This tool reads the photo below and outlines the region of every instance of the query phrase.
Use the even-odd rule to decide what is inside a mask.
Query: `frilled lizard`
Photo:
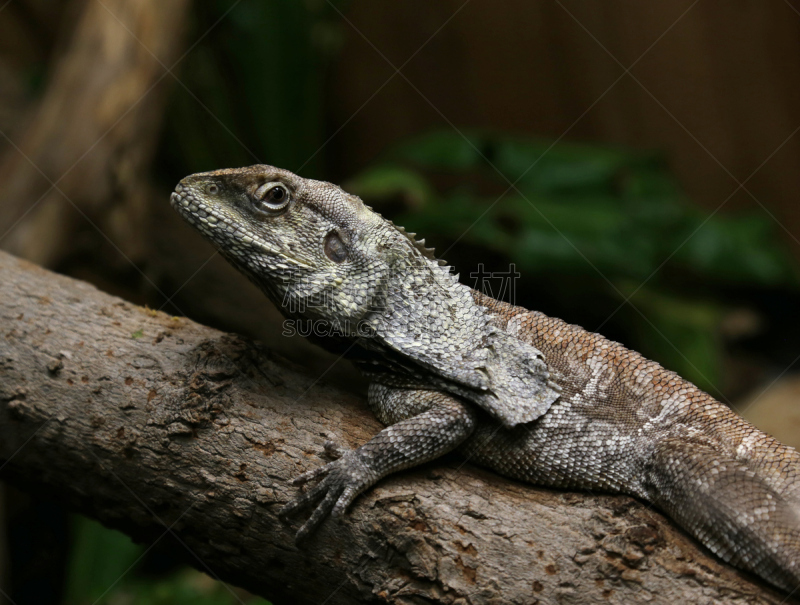
[[[368,403],[386,428],[358,449],[343,452],[328,444],[335,461],[297,477],[295,484],[320,481],[283,508],[282,515],[317,506],[296,536],[304,538],[329,515],[340,516],[356,497],[383,477],[458,449],[473,461],[507,476],[545,486],[624,492],[655,504],[723,560],[760,576],[788,592],[800,585],[800,454],[757,429],[687,380],[613,341],[557,319],[489,298],[464,285],[418,240],[333,184],[306,179],[267,165],[194,174],[182,180],[171,197],[173,207],[279,306],[288,317],[315,323],[316,342],[351,359],[369,379]]]

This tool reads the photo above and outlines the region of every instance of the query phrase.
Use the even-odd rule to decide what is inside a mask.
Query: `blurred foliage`
[[[144,548],[135,544],[124,534],[104,528],[101,524],[82,517],[76,516],[73,521],[73,533],[72,550],[69,563],[65,601],[68,605],[81,605],[85,603],[93,603],[111,592],[120,578],[142,555]]]
[[[562,143],[488,132],[460,133],[452,130],[431,133],[395,146],[378,163],[352,178],[345,187],[410,230],[424,234],[429,242],[467,243],[515,264],[526,280],[537,282],[544,273],[557,275],[558,284],[581,278],[585,290],[572,306],[593,305],[599,291],[621,303],[629,296],[635,312],[624,315],[627,321],[640,324],[640,342],[627,343],[709,390],[718,379],[722,350],[715,330],[726,309],[725,300],[714,300],[726,286],[796,286],[798,270],[776,236],[771,220],[764,214],[731,215],[707,212],[687,202],[660,155],[605,147]]]
[[[64,603],[68,605],[269,605],[268,601],[252,596],[238,588],[227,586],[198,571],[183,567],[157,578],[142,575],[139,571],[147,552],[144,546],[135,544],[125,534],[105,528],[100,523],[75,515],[73,526],[74,536]]]
[[[310,176],[318,174],[322,155],[314,153],[323,145],[323,89],[329,63],[337,53],[342,41],[341,20],[331,4],[322,0],[282,0],[252,1],[217,0],[197,5],[191,16],[194,21],[193,33],[188,36],[188,44],[200,40],[180,64],[180,84],[176,85],[167,114],[159,164],[168,169],[170,183],[176,176],[206,170],[263,163],[299,170]]]

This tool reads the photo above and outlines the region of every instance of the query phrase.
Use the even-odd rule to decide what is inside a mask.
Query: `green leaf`
[[[679,251],[676,258],[691,266],[693,270],[711,275],[717,280],[725,280],[733,282],[750,282],[773,285],[796,282],[796,266],[775,237],[773,224],[767,217],[749,215],[740,217],[720,216],[706,222],[696,221],[698,227],[686,226],[692,229],[691,237]]]
[[[108,601],[109,605],[124,603],[131,605],[269,605],[268,601],[245,593],[233,586],[227,586],[198,571],[185,568],[165,578],[154,581],[135,579],[119,588]]]
[[[126,572],[136,561],[144,550],[142,546],[134,544],[125,534],[104,528],[101,524],[84,517],[75,515],[72,521],[73,545],[68,566],[65,602],[69,605],[80,605],[93,603],[113,588],[119,580],[123,579]]]
[[[134,605],[269,605],[268,601],[248,594],[237,588],[225,585],[196,570],[183,568],[160,579],[143,578],[137,575],[137,567],[146,551],[143,546],[135,544],[124,534],[104,527],[100,524],[87,518],[75,515],[73,519],[73,545],[68,565],[65,599],[65,605],[115,605],[123,603]]]
[[[405,161],[417,164],[424,168],[440,170],[450,170],[460,172],[479,167],[486,162],[480,149],[483,143],[480,136],[473,134],[464,134],[450,130],[438,131],[415,138],[396,146],[388,155],[393,161]]]
[[[632,282],[621,282],[617,287],[637,312],[632,315],[639,331],[641,344],[636,347],[661,362],[664,366],[676,372],[702,389],[717,393],[722,363],[722,351],[718,338],[718,328],[725,311],[723,307],[710,302],[682,297],[639,286]]]
[[[416,171],[392,164],[387,164],[368,169],[344,184],[345,190],[365,198],[374,199],[383,199],[401,195],[412,207],[419,207],[435,196],[435,192],[424,177]]]
[[[592,148],[571,144],[506,137],[502,137],[494,143],[494,165],[511,181],[524,190],[541,193],[574,190],[594,191],[598,193],[612,190],[623,175],[623,170],[631,164],[632,158],[628,155],[613,150],[596,147]]]

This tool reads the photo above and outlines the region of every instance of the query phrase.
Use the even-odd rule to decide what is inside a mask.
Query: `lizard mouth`
[[[170,204],[182,217],[186,221],[211,241],[227,255],[240,256],[247,256],[247,252],[254,250],[283,258],[304,267],[311,268],[308,264],[287,254],[278,246],[250,234],[242,227],[241,222],[235,220],[204,202],[186,186],[179,184],[170,196]]]
[[[240,225],[236,225],[234,220],[205,203],[185,187],[179,184],[169,198],[173,208],[190,224],[213,242],[227,251],[236,252],[240,250],[256,248],[270,254],[281,254],[280,250],[266,242],[249,236]]]

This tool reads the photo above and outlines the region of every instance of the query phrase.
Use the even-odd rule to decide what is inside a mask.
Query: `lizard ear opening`
[[[348,251],[344,243],[339,235],[336,231],[331,231],[325,238],[323,247],[326,257],[333,262],[339,264],[348,259]]]

